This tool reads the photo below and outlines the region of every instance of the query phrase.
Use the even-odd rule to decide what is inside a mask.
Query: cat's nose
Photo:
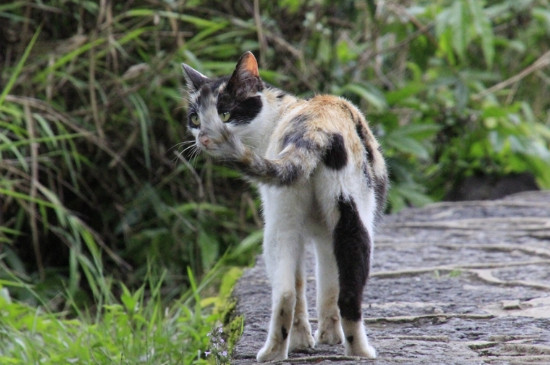
[[[200,144],[207,148],[209,148],[211,143],[211,141],[209,137],[203,133],[201,132],[198,137]]]

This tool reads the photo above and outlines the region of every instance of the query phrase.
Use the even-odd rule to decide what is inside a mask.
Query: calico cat
[[[286,359],[290,350],[312,347],[317,343],[335,344],[345,342],[346,355],[376,358],[376,351],[369,344],[363,324],[361,308],[362,294],[369,273],[373,247],[374,223],[383,210],[388,182],[386,166],[378,144],[361,112],[349,102],[339,97],[323,95],[303,100],[264,83],[259,76],[257,61],[251,52],[246,52],[239,60],[231,77],[209,78],[183,63],[189,96],[188,126],[195,138],[196,147],[214,158],[239,170],[258,185],[262,200],[265,223],[263,249],[267,271],[272,287],[272,311],[267,341],[256,357],[259,362]],[[310,241],[314,243],[317,263],[316,268],[318,328],[313,338],[309,322],[305,292],[304,245]]]

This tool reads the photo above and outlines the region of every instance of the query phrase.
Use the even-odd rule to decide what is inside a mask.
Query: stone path
[[[376,361],[343,357],[343,345],[322,345],[307,352],[290,353],[287,363],[348,364],[550,364],[550,191],[517,194],[500,200],[433,204],[423,208],[406,210],[398,214],[386,217],[377,234],[373,268],[364,297],[364,313],[370,341],[378,349]],[[245,316],[244,334],[235,348],[231,364],[254,364],[256,354],[265,340],[270,311],[270,287],[264,272],[263,260],[259,258],[256,266],[246,272],[236,287],[234,294],[238,300],[237,312]],[[314,262],[310,254],[308,285],[308,300],[313,331],[316,327]]]

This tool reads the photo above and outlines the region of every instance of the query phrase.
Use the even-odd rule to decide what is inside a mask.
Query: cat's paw
[[[325,318],[319,326],[315,334],[316,343],[321,344],[338,344],[343,343],[344,335],[340,321],[339,315],[333,315],[335,316]]]
[[[257,355],[257,361],[260,362],[276,361],[280,361],[284,360],[288,358],[288,349],[285,345],[285,341],[281,342],[276,340],[268,340],[264,345]]]
[[[236,136],[224,125],[223,125],[215,129],[209,129],[200,133],[197,138],[197,144],[201,150],[213,157],[218,158],[227,158],[231,159],[237,151],[237,148],[240,142]]]
[[[348,356],[354,356],[363,357],[371,359],[376,359],[377,355],[375,348],[369,344],[367,337],[363,334],[362,336],[356,336],[359,338],[354,338],[353,336],[349,336],[346,340],[345,345],[345,354]]]
[[[290,333],[290,339],[289,352],[297,349],[302,349],[313,348],[315,344],[315,341],[311,333],[311,328],[307,319],[298,319],[300,320],[295,320],[292,329]]]

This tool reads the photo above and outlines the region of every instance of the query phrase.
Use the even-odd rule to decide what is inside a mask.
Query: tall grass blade
[[[20,74],[26,61],[29,56],[32,49],[41,31],[42,26],[39,26],[35,32],[29,43],[25,49],[24,53],[19,61],[11,71],[11,75],[6,84],[0,95],[0,108],[3,105],[6,97],[13,87],[15,85],[16,81]]]

